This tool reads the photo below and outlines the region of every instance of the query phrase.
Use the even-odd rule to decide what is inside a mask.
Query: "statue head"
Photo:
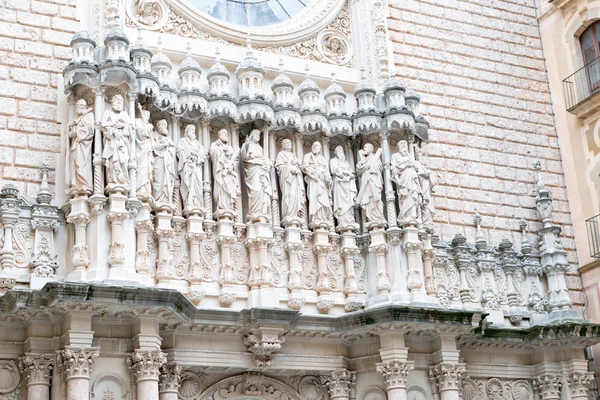
[[[402,140],[398,142],[398,146],[399,152],[402,156],[409,156],[408,145],[406,141]]]
[[[190,124],[185,127],[185,137],[187,137],[189,139],[195,139],[196,137],[196,130],[194,125],[192,124]]]
[[[124,110],[124,100],[122,95],[121,94],[117,94],[112,97],[111,102],[112,106],[112,110],[120,112]]]
[[[219,140],[220,140],[224,143],[228,143],[229,139],[229,134],[227,130],[223,128],[224,129],[219,130],[218,135]]]
[[[260,139],[260,134],[261,134],[260,130],[256,129],[253,129],[249,134],[249,139],[254,143],[259,143]]]
[[[365,155],[368,155],[372,154],[374,149],[372,144],[370,143],[366,143],[364,146],[363,151]]]
[[[81,99],[76,102],[76,112],[78,115],[82,115],[87,113],[88,109],[86,100],[85,99]]]
[[[338,159],[345,160],[345,154],[344,150],[342,146],[337,146],[334,151],[336,156]]]
[[[312,143],[311,149],[312,153],[316,155],[316,154],[320,154],[321,152],[322,147],[320,142],[316,141]]]
[[[282,142],[282,149],[286,151],[291,151],[292,149],[292,141],[289,139],[284,139]]]
[[[164,119],[162,119],[158,121],[156,125],[157,130],[160,134],[164,136],[168,136],[168,124],[166,120]]]

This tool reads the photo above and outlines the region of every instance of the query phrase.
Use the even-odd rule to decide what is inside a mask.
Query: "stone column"
[[[541,400],[561,400],[561,390],[563,383],[562,377],[560,376],[546,373],[533,378],[534,389],[537,389]]]
[[[205,210],[204,221],[212,221],[213,217],[212,198],[211,181],[212,175],[210,170],[211,166],[211,163],[208,155],[207,158],[203,164],[203,174],[204,182],[203,186],[204,206]],[[210,122],[206,120],[202,120],[200,123],[202,136],[202,144],[206,152],[210,147]]]
[[[290,290],[290,294],[288,302],[288,306],[295,310],[299,310],[304,305],[306,300],[301,291],[302,287],[301,283],[302,277],[302,266],[300,262],[299,252],[303,249],[303,244],[295,242],[288,242],[285,246],[286,251],[288,252],[289,270],[288,289]]]
[[[433,392],[439,392],[439,400],[459,400],[461,397],[461,390],[463,381],[467,378],[466,370],[464,364],[449,364],[442,363],[430,368],[429,373],[430,379],[434,388]]]
[[[389,143],[389,132],[385,130],[381,132],[381,143],[384,167],[384,181],[385,197],[387,213],[388,227],[391,228],[397,228],[396,202],[395,195],[392,183],[391,172],[391,155]]]
[[[67,386],[67,400],[89,400],[89,394],[90,390],[89,379],[93,364],[95,360],[99,355],[98,349],[94,348],[67,348],[58,352],[57,361],[66,380]]]
[[[354,388],[356,379],[355,372],[344,369],[337,369],[331,372],[331,376],[327,382],[328,390],[329,390],[330,400],[350,400],[350,395]]]
[[[229,235],[218,235],[218,241],[221,251],[221,263],[219,277],[219,282],[221,285],[221,291],[219,297],[220,304],[224,306],[230,306],[237,297],[237,295],[233,290],[234,277],[233,276],[233,267],[231,263],[231,247],[236,240],[235,236]]]
[[[15,253],[13,247],[13,230],[19,219],[19,214],[21,209],[18,197],[19,195],[19,189],[13,183],[8,183],[0,191],[4,198],[0,201],[1,209],[0,220],[4,229],[4,241],[2,249],[0,251],[0,265],[2,268],[2,274],[4,275],[9,274],[11,270],[15,267]]]
[[[20,359],[19,368],[24,377],[25,383],[27,387],[27,400],[49,400],[50,392],[50,379],[51,373],[54,367],[54,358],[44,354],[38,354],[26,353],[25,356]]]
[[[593,374],[584,373],[580,372],[574,372],[567,377],[567,379],[571,393],[571,400],[589,400],[589,389],[588,389],[594,380]]]
[[[160,368],[159,385],[159,400],[178,400],[179,387],[183,378],[181,376],[183,369],[178,363],[167,363]]]
[[[136,192],[137,188],[136,176],[137,172],[136,144],[136,136],[135,131],[130,139],[130,156],[128,165],[129,175],[130,180],[129,183],[129,195],[128,202],[138,203]],[[129,107],[128,112],[130,119],[135,122],[135,102],[137,97],[137,93],[133,92],[128,92],[127,95],[129,103]]]
[[[150,285],[154,282],[151,269],[150,271],[150,254],[148,248],[148,240],[151,236],[154,228],[152,221],[148,218],[144,218],[137,221],[135,226],[137,233],[137,248],[135,262],[136,272],[140,275],[141,281],[144,284]],[[142,210],[144,210],[144,214],[149,213],[149,207],[145,202],[142,206]]]
[[[67,217],[67,223],[74,225],[75,237],[72,258],[72,266],[73,270],[69,275],[69,279],[81,280],[85,277],[85,273],[90,263],[88,252],[86,233],[86,227],[90,220],[89,208],[86,197],[76,197],[70,200],[71,206],[71,212]]]
[[[330,250],[331,252],[331,246],[328,241],[327,244],[319,243],[318,235],[323,232],[315,232],[315,241],[314,248],[317,258],[317,266],[318,278],[316,288],[318,295],[317,309],[321,312],[327,313],[334,306],[334,301],[330,299],[331,285],[330,276],[327,267],[327,255]],[[324,230],[322,228],[317,228],[318,231]]]
[[[169,240],[175,235],[175,232],[171,225],[172,221],[172,211],[168,205],[163,205],[157,214],[156,219],[157,223],[155,231],[155,234],[158,240],[157,258],[158,260],[157,264],[156,279],[159,287],[167,287],[169,281],[172,277],[172,269],[173,259],[168,247]]]
[[[137,400],[159,400],[159,383],[160,369],[166,362],[166,355],[159,350],[142,350],[136,349],[127,360],[129,368],[136,382],[137,392]]]
[[[386,265],[386,255],[388,251],[388,245],[380,243],[376,245],[371,245],[368,250],[376,255],[376,265],[377,269],[376,288],[379,294],[388,294],[391,288],[391,284],[389,278]]]
[[[236,224],[243,224],[242,194],[243,190],[241,182],[242,182],[241,168],[239,167],[240,163],[238,158],[238,180],[237,184],[239,189],[238,197],[235,199],[234,208],[234,220]],[[234,150],[234,155],[237,150],[238,154],[240,149],[239,142],[239,125],[231,123],[230,125],[231,135],[231,145]]]
[[[94,114],[95,118],[94,148],[93,161],[94,174],[93,179],[93,196],[104,197],[104,185],[103,164],[101,156],[102,154],[102,141],[101,126],[102,114],[104,110],[104,86],[100,86],[93,89],[95,94]]]
[[[377,364],[377,371],[380,372],[383,376],[387,392],[387,400],[407,400],[407,393],[406,380],[408,375],[414,368],[414,362],[404,362],[392,361],[394,362],[389,362]]]

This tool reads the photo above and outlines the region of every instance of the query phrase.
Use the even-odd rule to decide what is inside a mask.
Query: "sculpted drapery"
[[[270,209],[273,192],[270,177],[270,171],[272,167],[271,161],[264,157],[263,150],[259,144],[260,136],[260,130],[254,129],[250,133],[246,141],[241,149],[241,157],[244,168],[245,181],[248,192],[248,211],[247,218],[248,222],[269,222],[271,213]]]
[[[163,204],[168,205],[173,202],[173,194],[176,177],[175,156],[175,146],[169,135],[167,121],[163,119],[157,122],[156,126],[157,130],[154,136],[153,144],[154,164],[152,184],[152,192],[156,205],[159,206]]]
[[[137,160],[136,183],[136,192],[137,196],[146,201],[152,196],[152,179],[154,164],[154,159],[152,155],[152,145],[153,125],[149,122],[150,116],[150,111],[140,109],[140,118],[136,118],[136,154]]]
[[[356,227],[353,208],[357,192],[355,178],[355,174],[352,167],[345,157],[344,149],[338,145],[335,150],[335,157],[330,160],[331,174],[333,178],[333,201],[334,209],[333,213],[337,220],[339,229],[352,229]]]
[[[310,153],[306,154],[303,161],[303,169],[305,173],[308,190],[309,213],[309,223],[311,227],[319,227],[330,228],[332,215],[331,197],[332,179],[326,162],[321,153],[321,144],[318,142],[314,142]]]
[[[294,223],[301,224],[301,219],[300,214],[306,201],[306,197],[303,178],[300,161],[292,151],[292,141],[285,138],[282,142],[282,149],[277,156],[275,165],[279,176],[279,184],[281,191],[281,212],[283,225]]]
[[[232,217],[234,212],[234,203],[239,193],[238,184],[238,170],[239,154],[235,152],[229,142],[229,135],[226,129],[221,129],[218,134],[219,138],[210,146],[210,154],[214,179],[213,193],[216,205],[215,217],[226,216]]]
[[[184,206],[184,212],[188,213],[193,212],[200,212],[203,208],[202,166],[206,158],[206,154],[202,145],[196,138],[195,128],[194,125],[188,125],[185,129],[185,136],[179,140],[177,148],[178,168],[181,184],[180,188]]]
[[[67,165],[67,184],[69,188],[75,191],[91,194],[93,189],[92,148],[92,144],[94,136],[94,115],[84,99],[79,99],[76,104],[76,117],[68,124],[68,133],[70,141],[69,159]]]
[[[420,206],[422,223],[425,229],[431,231],[433,227],[434,205],[432,195],[434,183],[432,179],[431,171],[422,163],[419,156],[415,161],[416,168],[418,172],[419,180],[421,188],[420,193]]]
[[[400,212],[399,210],[398,222],[401,226],[408,225],[417,225],[419,213],[419,200],[421,189],[417,167],[408,150],[407,142],[401,140],[398,144],[399,152],[394,154],[391,159],[392,167],[392,176],[397,188],[398,197]]]
[[[383,213],[383,209],[382,194],[384,190],[382,177],[383,165],[381,158],[382,150],[379,148],[375,154],[372,144],[366,143],[363,150],[358,152],[359,158],[357,165],[357,171],[360,177],[360,190],[357,197],[357,201],[360,205],[365,215],[367,223],[381,225],[385,225],[385,217]]]
[[[112,97],[112,105],[111,109],[105,111],[101,123],[104,142],[102,158],[107,169],[107,181],[109,185],[115,185],[128,187],[129,182],[128,163],[130,154],[130,144],[131,138],[134,133],[134,126],[129,116],[124,110],[124,104],[123,97],[119,94]]]

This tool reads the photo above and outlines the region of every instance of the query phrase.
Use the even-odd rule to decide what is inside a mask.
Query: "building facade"
[[[0,396],[11,399],[362,400],[589,399],[595,384],[585,349],[599,342],[600,327],[592,322],[578,271],[582,263],[565,184],[570,163],[563,168],[548,82],[536,6],[532,1],[379,1],[355,0],[242,2],[229,0],[1,0],[0,19],[0,217],[2,237],[0,253]]]

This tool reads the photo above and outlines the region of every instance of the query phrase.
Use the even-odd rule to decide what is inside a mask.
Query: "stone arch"
[[[131,395],[126,384],[118,375],[106,374],[96,379],[91,388],[90,395],[91,400],[100,399],[104,398],[105,393],[111,393],[115,400],[131,400]]]
[[[198,397],[198,400],[296,400],[304,400],[294,389],[275,379],[268,377],[256,372],[252,372],[223,379],[208,388]]]
[[[574,72],[582,66],[583,66],[583,55],[579,43],[579,37],[587,27],[600,19],[600,4],[595,4],[591,3],[587,5],[587,9],[581,13],[577,12],[572,15],[570,19],[566,22],[563,33],[570,55],[567,59],[570,64],[570,70]]]

